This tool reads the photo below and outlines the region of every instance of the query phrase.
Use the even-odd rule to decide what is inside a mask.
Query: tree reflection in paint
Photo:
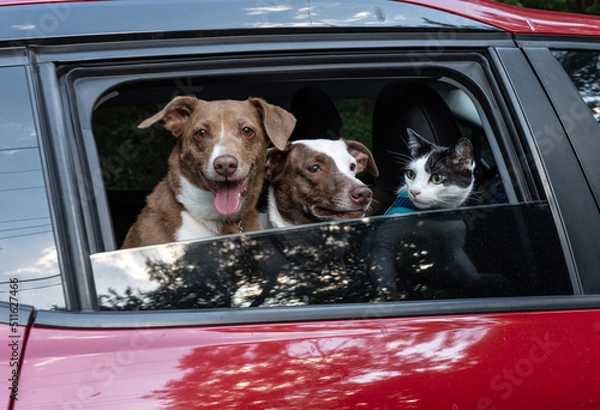
[[[455,377],[456,372],[475,366],[485,366],[485,355],[472,349],[488,335],[493,320],[482,318],[451,323],[442,319],[413,320],[393,329],[380,328],[374,321],[364,321],[347,324],[336,323],[328,332],[317,326],[299,325],[287,330],[280,325],[275,325],[252,338],[245,333],[248,329],[229,330],[230,342],[196,348],[181,359],[178,368],[184,374],[181,378],[171,380],[148,397],[161,399],[166,409],[242,408],[278,408],[293,409],[320,408],[353,409],[361,405],[365,408],[426,408],[443,408],[434,406],[448,405],[450,398],[435,395],[436,385],[427,382],[428,378],[435,376],[436,383],[448,383],[460,388],[460,378]],[[239,343],[239,340],[263,340]],[[482,389],[487,381],[482,380]]]

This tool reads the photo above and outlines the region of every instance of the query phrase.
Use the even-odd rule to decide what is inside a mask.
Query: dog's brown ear
[[[137,127],[141,129],[145,129],[158,122],[162,122],[165,128],[170,131],[176,136],[180,136],[183,130],[183,126],[201,102],[201,101],[194,97],[186,96],[179,96],[181,97],[176,97],[159,112],[141,122]]]
[[[289,151],[288,149],[282,150],[276,148],[271,148],[267,150],[267,154],[265,166],[265,179],[270,182],[277,180],[284,170],[285,164]]]
[[[247,100],[256,107],[260,112],[263,123],[263,125],[268,137],[277,149],[283,150],[296,124],[296,119],[291,113],[277,106],[268,103],[260,98],[252,97]]]
[[[357,141],[349,140],[344,140],[347,146],[349,153],[357,160],[358,168],[358,172],[361,172],[365,170],[369,172],[374,176],[378,176],[379,172],[374,160],[374,158],[370,150],[366,146],[361,143]]]

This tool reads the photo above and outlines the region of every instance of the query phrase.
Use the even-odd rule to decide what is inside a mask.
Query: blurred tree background
[[[565,12],[579,13],[600,15],[600,0],[497,0],[500,2],[507,4],[531,8]]]
[[[372,144],[371,138],[372,130],[372,116],[375,99],[362,99],[356,98],[354,99],[346,99],[337,101],[336,104],[342,120],[344,128],[344,136],[348,139],[356,140],[371,148]]]

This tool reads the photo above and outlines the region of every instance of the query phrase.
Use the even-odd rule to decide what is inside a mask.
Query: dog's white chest
[[[183,175],[180,179],[180,192],[176,199],[185,207],[181,214],[182,224],[175,234],[176,241],[182,241],[212,236],[219,235],[222,225],[221,219],[213,206],[214,196],[211,192],[206,191],[194,186]]]
[[[217,224],[211,221],[205,221],[201,223],[197,220],[187,211],[182,211],[181,214],[182,223],[180,228],[175,232],[175,239],[178,241],[183,241],[218,235],[219,231]]]

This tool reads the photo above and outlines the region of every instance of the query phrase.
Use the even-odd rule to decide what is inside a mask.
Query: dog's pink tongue
[[[214,204],[217,211],[221,214],[225,216],[231,215],[237,211],[240,205],[240,191],[238,183],[220,182],[217,185],[217,189]]]

